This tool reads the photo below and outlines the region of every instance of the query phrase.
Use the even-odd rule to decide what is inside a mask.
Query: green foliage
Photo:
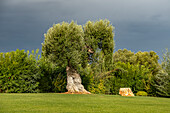
[[[134,65],[139,63],[140,65],[144,65],[144,66],[149,68],[153,75],[157,74],[157,73],[161,68],[160,64],[158,63],[159,57],[154,51],[146,52],[142,52],[140,51],[135,54],[133,52],[129,51],[126,49],[120,50],[122,49],[118,50],[119,51],[115,52],[113,56],[114,62],[115,63],[119,61],[126,63],[129,62],[130,64],[134,64]]]
[[[98,71],[93,71],[94,68],[92,69],[90,64],[88,64],[86,68],[80,68],[79,71],[80,74],[82,79],[82,84],[84,85],[85,89],[86,89],[92,93],[99,94],[97,93],[101,93],[104,94],[105,92],[104,79],[100,77],[102,76],[98,75],[99,73],[96,72]],[[97,69],[96,67],[95,69]],[[100,69],[99,67],[98,69]]]
[[[139,79],[138,81],[140,86],[139,85],[136,91],[136,86],[132,86],[132,90],[135,92],[139,90],[144,90],[150,95],[154,95],[155,89],[152,87],[154,87],[152,83],[154,78],[158,72],[162,69],[160,64],[158,62],[159,57],[154,51],[146,52],[142,52],[140,51],[135,54],[133,52],[129,51],[126,49],[122,50],[118,50],[118,51],[114,53],[113,57],[115,65],[118,62],[122,62],[126,64],[126,65],[129,64],[134,66],[136,71],[125,70],[132,73],[129,75],[133,77],[134,73],[136,77],[135,78]],[[135,80],[131,80],[132,84],[134,81]],[[142,81],[141,84],[139,81]],[[138,74],[136,73],[141,72]],[[115,68],[117,68],[116,66]],[[120,66],[119,68],[121,68]]]
[[[38,81],[40,77],[40,76],[38,73],[38,66],[36,60],[38,49],[36,52],[32,51],[32,52],[29,56],[29,51],[27,51],[27,53],[23,50],[18,50],[6,53],[0,53],[0,88],[1,92],[12,93],[20,93],[25,92],[23,93],[34,92],[38,92],[38,86],[39,82]]]
[[[138,91],[136,94],[136,96],[147,96],[148,95],[147,92],[143,91]]]
[[[95,93],[103,93],[103,95],[106,91],[106,87],[107,88],[105,85],[105,78],[106,70],[105,63],[105,59],[103,58],[104,56],[103,52],[98,51],[96,55],[97,55],[98,60],[97,60],[90,65],[91,72],[90,73],[90,78],[91,76],[90,81],[91,81],[90,83],[90,87],[88,89],[90,92]]]
[[[133,93],[134,92],[138,92],[136,91],[142,90],[149,91],[150,89],[150,75],[149,68],[148,70],[145,66],[141,66],[138,64],[134,65],[129,63],[130,62],[126,63],[122,62],[117,62],[114,68],[116,69],[112,75],[111,74],[109,78],[108,76],[109,81],[108,83],[112,89],[110,90],[111,94],[118,94],[120,88],[124,87],[128,87],[132,88]]]
[[[39,61],[39,73],[41,74],[41,78],[39,82],[40,82],[39,87],[40,92],[65,92],[66,90],[66,72],[64,67],[60,67],[56,66],[57,65],[53,63],[47,60],[46,60],[42,57]]]
[[[63,75],[60,73],[59,73],[55,80],[53,84],[54,84],[55,88],[54,87],[54,91],[58,93],[65,92],[66,92],[67,78],[66,73],[63,74]]]
[[[170,53],[167,48],[165,53],[163,53],[163,59],[162,64],[161,64],[163,69],[168,73],[169,76],[170,74]]]
[[[162,96],[166,97],[170,96],[170,76],[163,70],[159,71],[160,72],[156,75],[155,75],[153,80],[154,82],[153,86],[155,87],[157,97],[158,96]]]
[[[154,77],[153,82],[153,87],[155,88],[155,92],[157,96],[170,97],[170,51],[169,53],[168,48],[165,53],[163,55],[162,67],[163,69],[158,72]]]
[[[91,81],[88,88],[87,87],[88,91],[92,92],[91,93],[97,94],[101,93],[99,94],[105,94],[106,89],[105,84],[105,80],[102,78],[98,76],[95,76],[92,72],[90,76],[91,76]]]
[[[73,20],[70,24],[65,22],[61,24],[57,24],[50,28],[44,36],[45,36],[45,40],[43,44],[42,45],[42,55],[47,62],[51,62],[52,63],[57,67],[66,68],[64,67],[68,66],[77,70],[81,75],[85,88],[89,89],[90,91],[93,89],[95,93],[104,93],[105,91],[104,80],[101,76],[101,74],[107,70],[111,70],[112,69],[113,57],[114,43],[113,38],[114,34],[113,31],[113,27],[108,20],[98,20],[100,21],[92,22],[90,21],[86,23],[86,24],[83,28],[79,25],[77,25]],[[54,77],[49,76],[54,74],[44,74],[46,78],[51,83],[52,79],[56,79],[52,82],[56,87],[55,89],[59,90],[61,88],[57,87],[66,85],[61,85],[63,81],[65,84],[65,77],[63,78],[61,77],[65,74],[58,73],[54,73],[60,78]],[[48,73],[49,70],[45,71],[44,72]],[[86,69],[90,73],[85,72]],[[47,85],[43,87],[47,87],[48,90],[48,85]],[[93,52],[89,52],[90,49]],[[50,67],[49,65],[47,69]]]
[[[98,20],[100,21],[93,22],[89,21],[85,24],[84,29],[84,37],[86,46],[93,51],[93,53],[89,53],[89,58],[90,62],[94,62],[100,58],[97,57],[99,52],[102,52],[104,56],[103,57],[104,61],[104,65],[107,70],[111,70],[110,68],[113,62],[113,57],[114,43],[114,39],[113,41],[114,34],[113,32],[114,28],[110,23],[108,20]]]
[[[118,94],[120,88],[123,87],[131,87],[133,92],[136,93],[139,91],[145,91],[150,95],[154,95],[154,89],[152,85],[153,77],[154,77],[153,73],[156,73],[155,69],[161,69],[159,64],[158,63],[157,55],[153,52],[139,52],[135,54],[132,52],[125,49],[123,50],[118,50],[118,51],[114,53],[113,58],[114,63],[113,63],[110,71],[107,71],[105,64],[104,54],[103,52],[99,50],[92,54],[98,59],[93,59],[93,62],[89,65],[91,70],[90,69],[90,74],[88,74],[89,79],[88,85],[89,87],[87,88],[90,92],[95,93],[115,94]],[[150,60],[155,60],[153,61]],[[100,88],[99,86],[100,83]]]
[[[144,65],[149,68],[152,73],[152,75],[156,75],[157,73],[161,68],[160,64],[158,63],[159,57],[154,51],[146,52],[142,52],[140,51],[135,54],[137,57],[137,62],[141,63],[140,64],[140,65]]]
[[[45,40],[43,44],[42,45],[42,53],[43,57],[55,63],[59,66],[66,67],[64,66],[69,66],[74,68],[78,68],[77,66],[81,63],[83,51],[84,46],[85,47],[83,35],[83,30],[81,26],[76,24],[73,20],[70,24],[65,22],[64,22],[61,24],[56,24],[52,26],[44,36],[45,36]]]
[[[121,50],[120,48],[119,50],[114,53],[113,55],[113,59],[114,63],[119,62],[120,61],[125,63],[129,62],[131,64],[136,64],[137,62],[137,56],[133,53],[135,52],[132,52],[126,49]]]
[[[99,62],[96,62],[94,65],[94,61],[92,64],[89,64],[85,67],[87,68],[80,68],[79,71],[80,74],[82,79],[82,84],[84,85],[85,89],[86,89],[92,93],[99,94],[97,93],[104,94],[105,94],[106,90],[105,82],[105,78],[104,77],[105,73],[103,73],[104,69],[100,68],[103,66],[103,63]]]

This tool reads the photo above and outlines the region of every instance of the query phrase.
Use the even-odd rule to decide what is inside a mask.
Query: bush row
[[[106,71],[104,64],[102,63],[104,59],[99,60],[90,64],[84,68],[80,67],[78,71],[80,74],[82,79],[82,83],[86,89],[92,93],[111,94],[118,94],[120,88],[125,87],[130,87],[135,94],[138,95],[162,96],[169,97],[170,93],[170,78],[169,73],[170,64],[166,58],[162,63],[166,63],[164,66],[160,65],[157,60],[154,59],[156,54],[152,52],[150,53],[144,53],[142,52],[134,54],[132,52],[125,50],[119,50],[114,53],[114,61],[109,71]],[[28,50],[26,53],[23,49],[10,52],[6,53],[0,53],[0,93],[25,93],[48,92],[66,92],[67,76],[66,67],[60,67],[53,63],[43,58],[37,57],[38,51],[32,51],[30,54]],[[137,92],[139,91],[145,91],[143,92]]]

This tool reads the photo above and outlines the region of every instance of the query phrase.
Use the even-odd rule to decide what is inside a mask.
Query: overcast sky
[[[162,50],[165,50],[165,48],[170,48],[170,0],[0,0],[0,52],[7,52],[18,49],[32,50],[37,48],[41,49],[41,44],[44,40],[44,35],[50,27],[54,24],[62,22],[62,21],[71,22],[71,20],[75,20],[79,24],[83,25],[89,20],[94,21],[100,19],[108,19],[112,24],[115,28],[115,35],[114,39],[116,44],[115,50],[126,48],[134,52],[141,51],[153,51],[157,52],[160,57],[162,56]]]

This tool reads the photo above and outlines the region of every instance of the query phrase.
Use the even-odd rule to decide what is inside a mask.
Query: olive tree
[[[112,62],[114,45],[113,40],[113,28],[109,21],[107,20],[99,20],[101,21],[91,22],[92,21],[87,22],[83,29],[81,25],[77,25],[73,20],[71,23],[64,22],[61,24],[56,24],[51,27],[44,36],[45,36],[45,39],[43,44],[42,45],[42,56],[47,60],[54,63],[57,66],[66,67],[67,77],[67,84],[66,89],[67,87],[68,92],[75,93],[89,93],[84,87],[81,83],[81,79],[80,75],[78,71],[81,67],[85,68],[87,64],[91,64],[94,60],[99,58],[95,56],[98,52],[102,52],[104,53],[104,57],[105,65],[106,66]]]
[[[80,76],[77,71],[78,66],[80,66],[82,61],[83,50],[85,47],[85,45],[83,35],[83,30],[81,26],[72,21],[69,25],[69,23],[64,22],[61,24],[57,24],[50,28],[44,36],[45,36],[45,39],[43,44],[42,45],[42,56],[46,58],[47,60],[51,61],[57,66],[66,67],[67,77],[67,84],[66,89],[67,87],[68,92],[73,93],[81,92],[82,93],[89,93],[89,92],[85,90],[83,85],[81,84],[81,80]]]

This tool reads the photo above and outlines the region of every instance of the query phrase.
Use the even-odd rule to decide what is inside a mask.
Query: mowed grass
[[[36,94],[0,94],[0,113],[170,113],[170,99],[168,98],[145,97],[124,97],[113,95],[99,95],[101,94],[96,95],[92,94],[90,95],[66,94],[46,93],[40,93]]]

